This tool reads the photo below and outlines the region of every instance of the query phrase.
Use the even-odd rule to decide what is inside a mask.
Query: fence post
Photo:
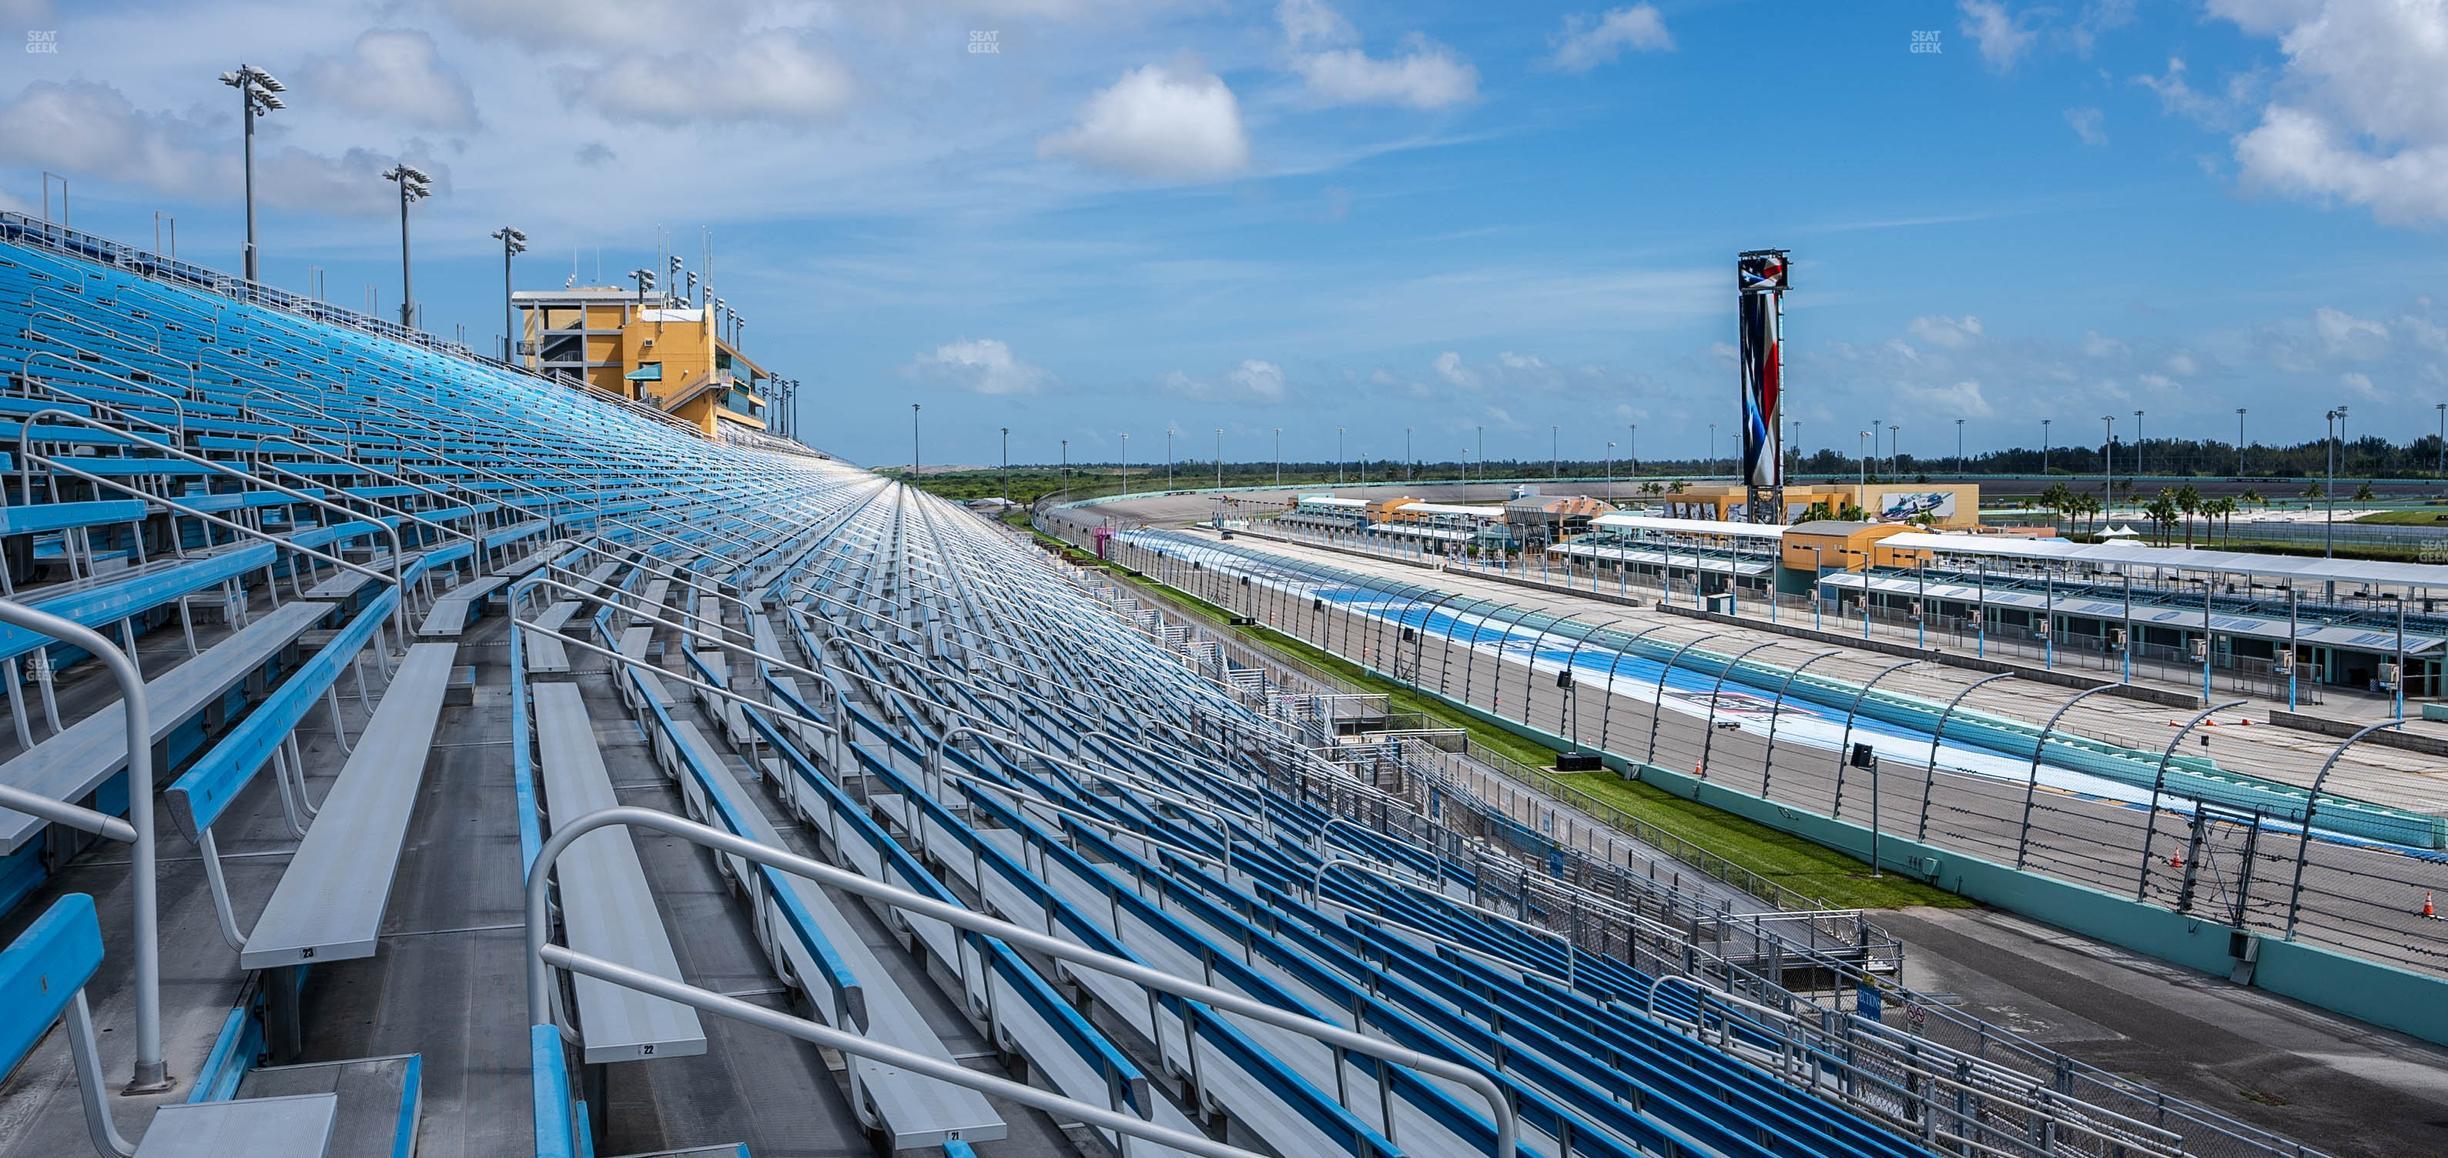
[[[2290,890],[2284,939],[2293,941],[2298,926],[2301,891],[2315,811],[2322,788],[2328,775],[2350,746],[2372,732],[2403,726],[2407,721],[2401,717],[2368,725],[2353,733],[2334,749],[2316,775],[2309,792],[2300,825],[2298,854]]]
[[[2108,691],[2113,685],[2103,685],[2080,692],[2064,701],[2041,728],[2035,738],[2017,842],[2015,869],[2020,872],[2026,866],[2039,772],[2048,736],[2073,706],[2090,696]]]
[[[2194,728],[2217,711],[2227,710],[2243,705],[2246,701],[2237,700],[2205,707],[2181,727],[2164,750],[2156,769],[2149,809],[2146,813],[2146,827],[2135,897],[2137,901],[2144,899],[2151,866],[2157,816],[2164,788],[2167,768],[2177,747]]]

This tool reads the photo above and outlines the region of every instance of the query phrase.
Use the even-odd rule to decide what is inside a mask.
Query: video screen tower
[[[1743,480],[1746,488],[1745,519],[1761,523],[1783,523],[1785,516],[1781,413],[1782,373],[1782,297],[1790,282],[1787,250],[1752,250],[1738,254],[1739,348]]]

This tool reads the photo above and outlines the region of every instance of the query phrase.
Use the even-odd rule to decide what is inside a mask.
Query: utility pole
[[[1281,427],[1275,427],[1273,432],[1274,484],[1279,489],[1282,484],[1282,463],[1280,447]]]
[[[1477,439],[1475,456],[1478,464],[1478,477],[1480,481],[1484,481],[1486,460],[1484,445],[1484,424],[1476,426]]]
[[[526,250],[526,235],[515,227],[505,226],[490,235],[503,242],[504,337],[503,360],[506,365],[516,361],[516,335],[512,299],[512,257]]]
[[[430,196],[432,179],[421,171],[404,163],[397,163],[383,174],[384,178],[398,184],[401,231],[403,299],[401,305],[401,327],[413,330],[415,323],[411,276],[409,236],[409,207],[415,201]]]
[[[1215,464],[1216,474],[1216,488],[1221,491],[1223,484],[1223,462],[1221,450],[1221,441],[1224,430],[1219,426],[1215,429],[1216,443]]]
[[[1126,498],[1129,493],[1129,481],[1127,447],[1128,433],[1124,432],[1120,434],[1121,457],[1122,493]]]
[[[1010,500],[1010,489],[1008,483],[1009,458],[1008,451],[1008,438],[1010,431],[1008,426],[1000,427],[1001,437],[1001,486],[1002,496],[1008,504]]]
[[[242,98],[245,241],[243,253],[243,278],[250,284],[259,282],[259,276],[254,189],[254,157],[255,119],[286,107],[278,95],[286,87],[268,72],[242,63],[236,71],[221,73],[220,82],[239,91]]]
[[[1068,462],[1068,438],[1060,439],[1061,451],[1062,483],[1066,496],[1070,486],[1070,468]]]
[[[1338,486],[1343,485],[1345,481],[1345,427],[1338,425],[1337,430],[1338,440],[1337,444]]]
[[[1168,491],[1174,489],[1174,460],[1173,456],[1174,424],[1168,422],[1165,433],[1166,441],[1166,487]]]
[[[1637,451],[1637,424],[1628,424],[1630,439],[1628,447],[1628,455],[1630,462],[1629,473],[1636,478],[1639,473],[1639,461]]]
[[[1560,424],[1551,424],[1551,481],[1560,484],[1561,479],[1560,468]]]

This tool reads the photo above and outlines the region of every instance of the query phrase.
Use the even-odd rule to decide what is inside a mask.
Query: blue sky
[[[238,267],[236,97],[212,78],[245,59],[288,81],[291,108],[261,122],[266,279],[301,290],[318,265],[336,302],[397,308],[396,223],[380,169],[403,156],[437,173],[440,192],[417,209],[417,284],[428,327],[488,347],[499,327],[498,225],[527,230],[522,286],[605,280],[712,235],[719,290],[749,322],[750,352],[803,382],[809,440],[862,462],[906,459],[910,403],[926,405],[928,461],[993,462],[1002,425],[1018,461],[1112,459],[1126,430],[1135,461],[1159,458],[1169,425],[1184,457],[1266,458],[1277,426],[1289,459],[1362,452],[1453,459],[1484,425],[1490,455],[1544,458],[1558,426],[1567,456],[1597,457],[1637,422],[1642,457],[1705,453],[1712,421],[1725,454],[1735,413],[1733,253],[1756,246],[1793,250],[1788,400],[1803,446],[1850,446],[1872,417],[1899,423],[1907,452],[1990,446],[2096,438],[2101,414],[2146,410],[2145,434],[2232,438],[2239,405],[2256,440],[2317,437],[2324,408],[2351,404],[2359,430],[2413,436],[2448,396],[2448,309],[2433,301],[2448,195],[2448,15],[2442,0],[2299,0],[1576,4],[923,0],[897,5],[635,0],[0,2],[0,23],[49,34],[0,76],[0,205],[39,210],[45,170],[67,175],[78,227],[146,242],[156,210],[176,216],[183,258]]]

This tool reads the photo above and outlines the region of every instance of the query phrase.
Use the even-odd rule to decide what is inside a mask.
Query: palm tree
[[[2367,481],[2359,486],[2353,497],[2356,502],[2368,502],[2374,500],[2375,495],[2370,485]]]
[[[2193,484],[2188,483],[2177,489],[2171,497],[2174,504],[2183,517],[2185,544],[2189,549],[2193,544],[2191,518],[2203,509],[2203,496]],[[2163,490],[2163,496],[2168,494]]]
[[[2145,513],[2154,525],[2155,536],[2163,547],[2168,545],[2171,538],[2170,525],[2178,519],[2180,513],[2172,491],[2163,488],[2159,496],[2153,499],[2145,508]]]

